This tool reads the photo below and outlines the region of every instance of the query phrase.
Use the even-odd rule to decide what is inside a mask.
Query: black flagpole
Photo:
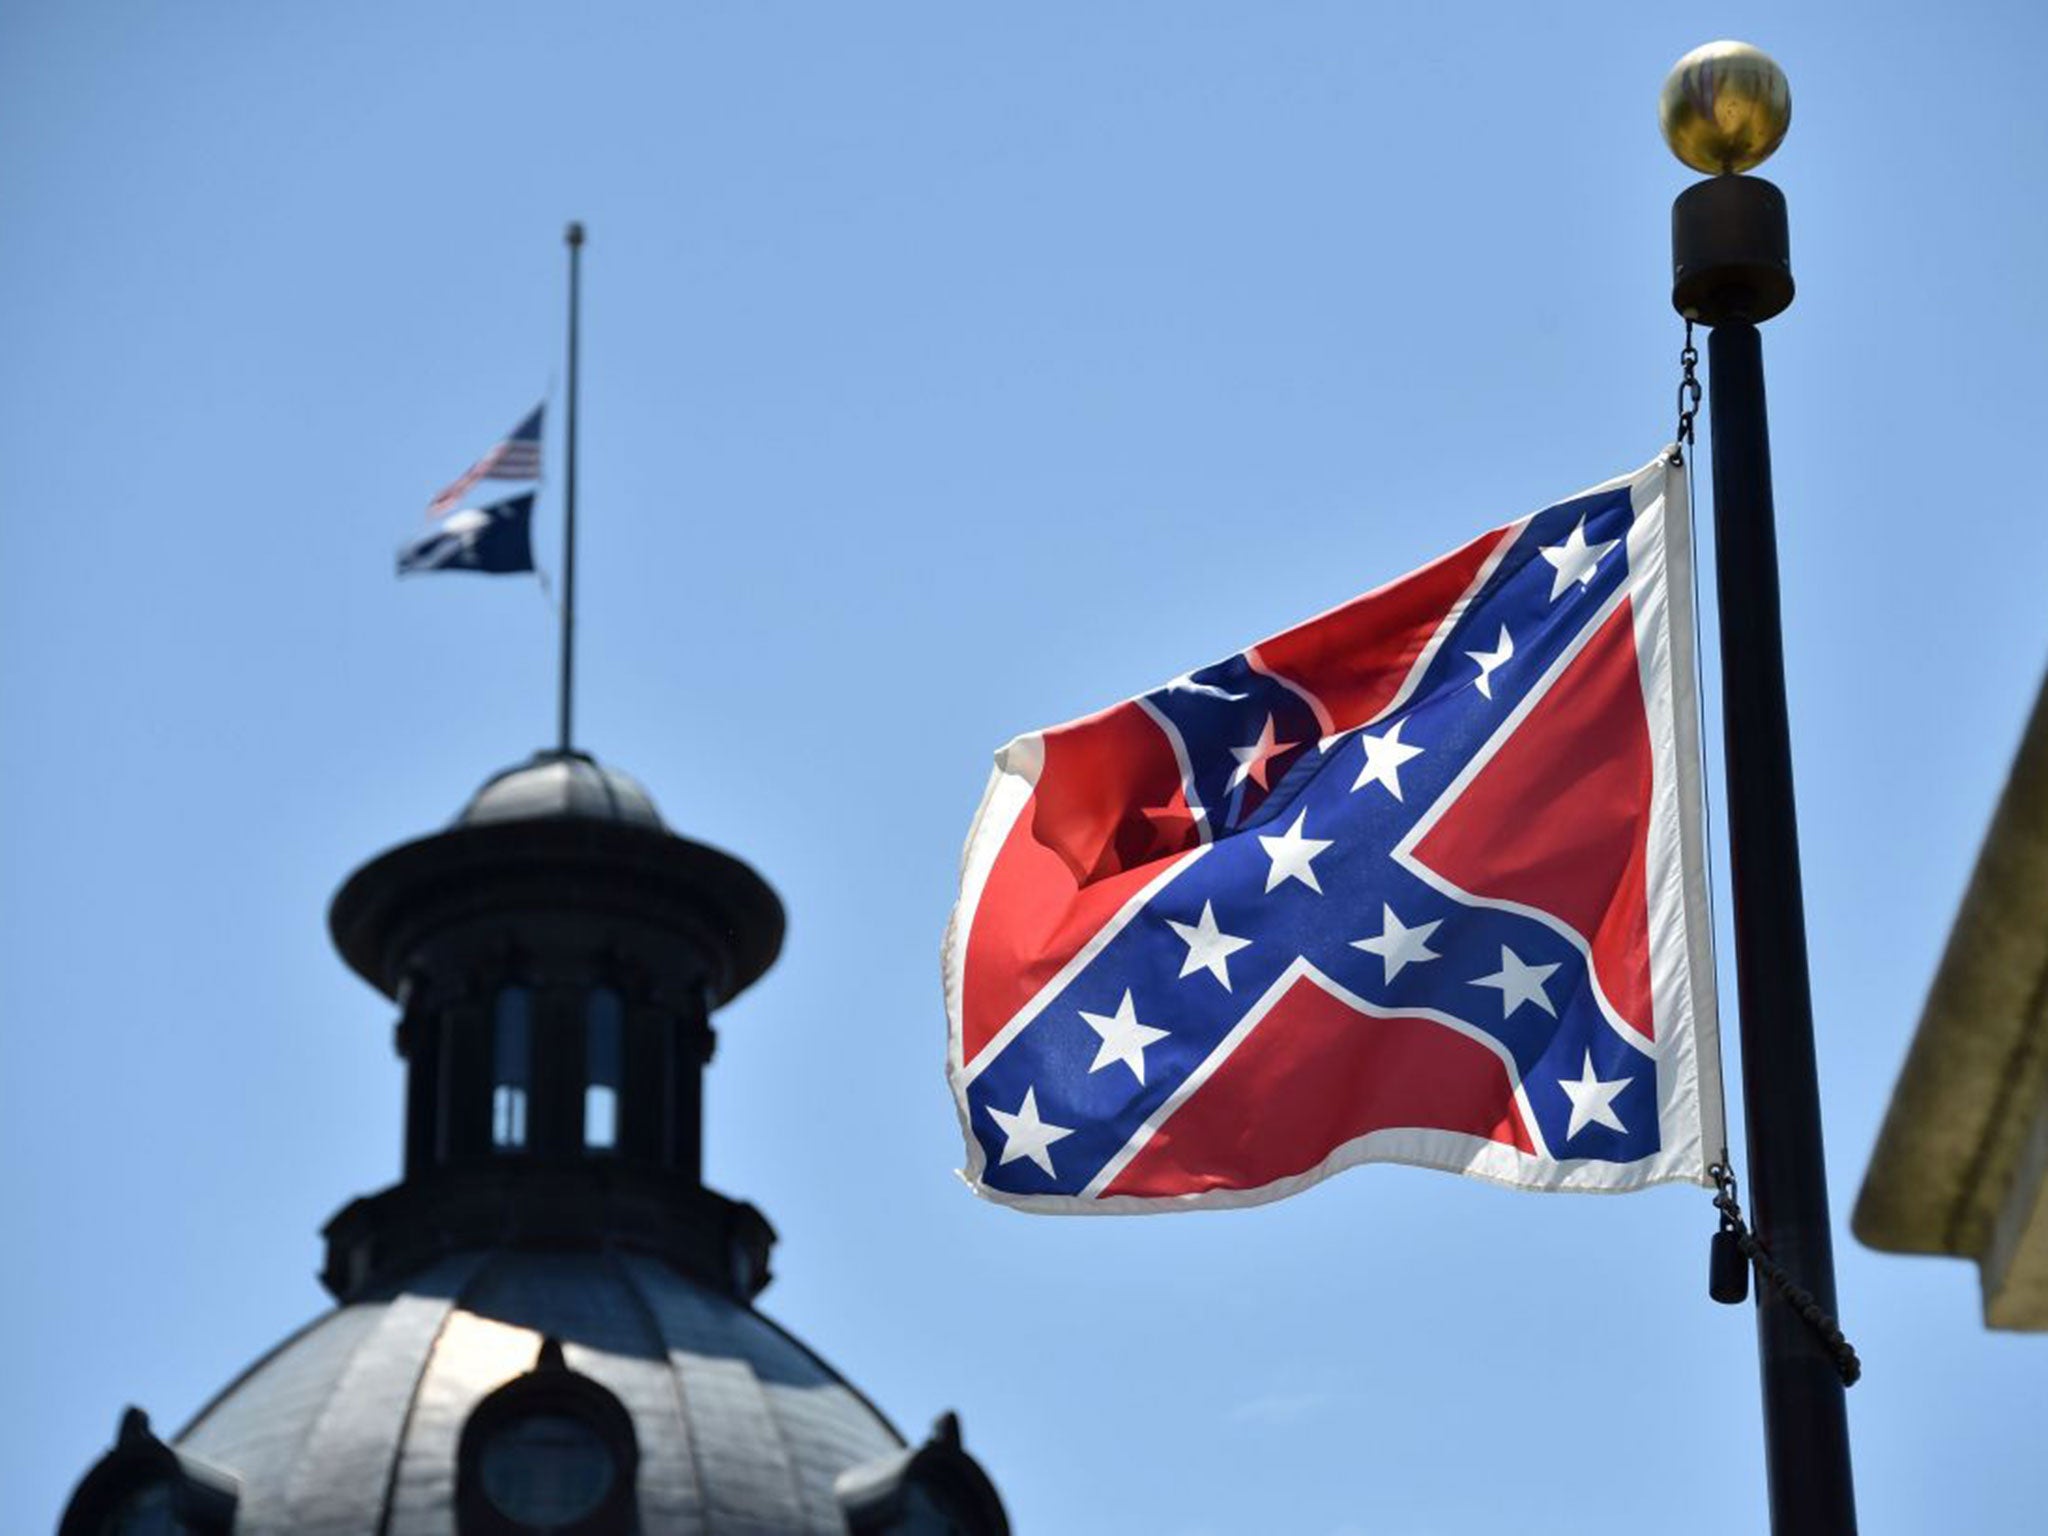
[[[1785,200],[1773,183],[1734,172],[1765,159],[1790,121],[1789,94],[1774,63],[1745,45],[1716,44],[1682,59],[1665,91],[1666,137],[1687,164],[1722,172],[1685,190],[1673,205],[1673,303],[1687,318],[1709,325],[1709,400],[1728,812],[1749,1182],[1754,1236],[1832,1323],[1836,1302],[1786,701],[1771,470],[1759,324],[1786,310],[1793,297]],[[1771,1529],[1779,1536],[1853,1536],[1856,1524],[1843,1375],[1825,1337],[1776,1284],[1758,1284],[1756,1301]],[[1745,112],[1762,125],[1758,141],[1737,144],[1724,122]]]
[[[576,568],[576,470],[578,374],[578,328],[580,301],[580,255],[586,233],[580,222],[571,222],[564,233],[569,252],[569,298],[565,454],[563,597],[559,675],[558,718],[559,751],[566,754],[572,750]]]

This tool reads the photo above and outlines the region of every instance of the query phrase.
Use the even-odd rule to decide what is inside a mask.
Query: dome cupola
[[[701,1183],[702,1075],[714,1049],[710,1013],[758,979],[779,953],[784,911],[770,887],[742,860],[672,833],[637,782],[579,752],[547,752],[488,780],[446,830],[390,849],[351,875],[333,900],[329,925],[344,960],[401,1009],[395,1039],[407,1070],[404,1180],[346,1208],[329,1224],[324,1282],[341,1300],[452,1249],[493,1242],[613,1241],[656,1253],[744,1301],[766,1284],[771,1229],[754,1208],[709,1192]]]

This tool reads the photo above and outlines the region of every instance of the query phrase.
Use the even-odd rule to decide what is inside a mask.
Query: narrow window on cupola
[[[588,994],[585,1019],[586,1063],[583,1133],[584,1147],[594,1151],[611,1151],[617,1148],[619,1091],[621,1084],[623,1048],[623,1002],[617,991],[602,986]]]
[[[495,1002],[492,1063],[492,1145],[499,1149],[521,1149],[527,1145],[527,1119],[532,1050],[531,993],[525,986],[509,985],[500,989]]]

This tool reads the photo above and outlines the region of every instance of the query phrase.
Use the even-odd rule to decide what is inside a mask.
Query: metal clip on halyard
[[[1669,463],[1676,467],[1686,464],[1686,453],[1694,442],[1694,422],[1702,401],[1702,388],[1696,373],[1699,353],[1694,341],[1694,322],[1688,318],[1685,323],[1685,338],[1680,357],[1682,375],[1677,394],[1678,422]]]
[[[1713,1202],[1721,1221],[1711,1243],[1709,1289],[1712,1299],[1726,1305],[1737,1305],[1748,1298],[1748,1267],[1753,1266],[1760,1280],[1775,1289],[1824,1343],[1845,1386],[1853,1386],[1861,1376],[1861,1364],[1855,1348],[1846,1340],[1836,1320],[1821,1308],[1811,1293],[1797,1284],[1746,1225],[1737,1197],[1735,1177],[1725,1158],[1707,1169],[1717,1188]]]

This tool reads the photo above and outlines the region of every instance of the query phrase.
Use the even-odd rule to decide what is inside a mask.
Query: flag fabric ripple
[[[1661,456],[1646,467],[1484,535],[1423,569],[1259,644],[1087,718],[1019,737],[1001,750],[969,838],[942,963],[950,1028],[948,1072],[966,1140],[965,1180],[986,1198],[1031,1210],[1084,1213],[1243,1205],[1280,1198],[1362,1161],[1399,1161],[1541,1190],[1619,1191],[1704,1176],[1724,1140],[1702,827],[1689,518],[1684,477]]]

